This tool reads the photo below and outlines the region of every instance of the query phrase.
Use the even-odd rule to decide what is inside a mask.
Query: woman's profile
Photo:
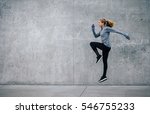
[[[91,47],[95,53],[97,57],[95,58],[97,58],[96,63],[102,58],[103,60],[103,74],[99,80],[99,82],[103,82],[103,81],[107,80],[107,76],[106,76],[108,64],[107,61],[110,50],[111,50],[110,37],[109,37],[111,32],[114,33],[116,33],[122,35],[129,40],[130,40],[130,37],[126,34],[113,29],[112,28],[114,25],[115,24],[111,21],[107,20],[103,18],[99,20],[98,23],[100,28],[101,28],[100,32],[96,33],[95,30],[95,26],[93,23],[92,27],[92,31],[95,38],[96,38],[100,36],[102,41],[102,43],[98,42],[90,42],[90,45]],[[102,49],[102,56],[98,51],[98,47],[101,51]]]

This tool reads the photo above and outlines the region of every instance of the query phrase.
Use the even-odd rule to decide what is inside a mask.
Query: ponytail
[[[106,22],[106,26],[113,27],[114,26],[114,22],[111,20],[107,20]]]

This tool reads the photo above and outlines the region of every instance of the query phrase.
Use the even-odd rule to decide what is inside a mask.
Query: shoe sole
[[[97,61],[95,62],[97,63],[102,59],[102,55],[101,58]]]
[[[107,80],[107,78],[105,78],[103,79],[98,81],[99,83],[103,82]]]

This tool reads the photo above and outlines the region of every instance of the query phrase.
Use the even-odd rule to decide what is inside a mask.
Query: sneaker
[[[99,83],[106,81],[107,79],[107,77],[106,76],[102,76],[100,80],[97,82],[101,82]]]
[[[102,57],[102,55],[100,55],[96,57],[97,59],[96,64]]]

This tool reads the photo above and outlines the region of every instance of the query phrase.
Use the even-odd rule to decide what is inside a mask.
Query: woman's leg
[[[111,48],[105,47],[108,49],[104,49],[102,53],[103,55],[103,73],[102,77],[106,77],[107,70],[108,66],[108,63],[107,62],[110,49]]]
[[[111,48],[104,46],[105,47],[102,53],[103,55],[103,74],[99,81],[99,82],[103,82],[103,81],[107,80],[106,74],[107,72],[107,68],[108,66],[107,61],[109,53],[109,52]]]
[[[102,50],[103,50],[103,44],[98,42],[90,42],[90,45],[93,50],[97,56],[97,57],[100,56],[100,55],[97,49],[98,48]]]

